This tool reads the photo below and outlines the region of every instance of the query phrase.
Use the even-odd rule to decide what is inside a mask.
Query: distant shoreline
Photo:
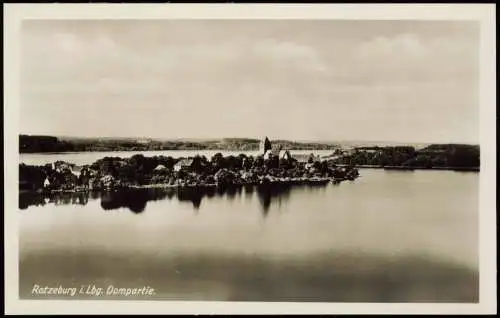
[[[94,149],[59,151],[19,151],[19,155],[30,154],[37,154],[41,155],[50,154],[66,154],[87,153],[110,152],[122,153],[125,152],[151,152],[174,151],[185,151],[190,152],[201,151],[199,152],[206,151],[233,152],[258,152],[260,148],[254,148],[250,149],[228,148],[179,148],[157,149]],[[324,147],[312,148],[290,147],[286,148],[287,150],[294,151],[334,151],[340,148],[340,146],[326,146]]]
[[[169,140],[150,138],[79,138],[33,135],[20,135],[19,136],[19,154],[63,153],[86,152],[115,152],[138,151],[144,152],[163,151],[245,151],[256,151],[260,149],[261,140],[253,138],[229,138],[198,140],[174,139]],[[341,148],[364,147],[413,147],[417,150],[433,145],[459,145],[479,147],[479,145],[463,143],[459,144],[403,142],[339,141],[298,141],[278,139],[272,142],[280,145],[286,150],[333,151]]]
[[[476,172],[480,172],[480,167],[410,167],[392,166],[388,166],[366,165],[351,165],[355,168],[362,169],[373,169],[396,170],[402,171],[425,170],[438,170],[457,171]],[[337,166],[348,166],[341,164],[337,164]]]
[[[77,152],[100,152],[123,151],[167,151],[180,150],[239,151],[255,151],[259,150],[261,141],[259,139],[247,138],[224,138],[217,140],[200,140],[196,141],[188,140],[161,140],[150,138],[140,138],[136,139],[122,138],[61,138],[53,136],[19,135],[19,152],[23,154],[26,153],[54,153]],[[276,140],[276,143],[280,144],[285,148],[291,150],[303,149],[310,150],[333,150],[340,147],[339,143],[325,142],[299,142],[287,140]]]
[[[69,154],[96,153],[103,152],[117,153],[140,152],[146,153],[161,152],[173,151],[180,152],[202,152],[206,151],[215,152],[237,152],[241,153],[254,152],[259,152],[259,149],[244,149],[246,150],[239,149],[167,149],[153,150],[149,149],[147,150],[95,150],[73,151],[44,152],[19,152],[19,155],[33,154],[34,155],[53,155],[62,154],[60,155]],[[290,152],[297,151],[303,152],[308,151],[312,152],[317,151],[335,151],[339,147],[333,147],[328,149],[323,148],[317,149],[291,148],[287,148]]]

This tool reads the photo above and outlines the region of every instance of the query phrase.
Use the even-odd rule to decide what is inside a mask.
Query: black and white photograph
[[[484,140],[485,110],[494,118],[494,104],[484,98],[482,58],[494,56],[494,45],[485,46],[484,23],[470,18],[348,18],[268,17],[264,14],[247,19],[236,16],[165,17],[97,14],[77,16],[78,9],[62,3],[72,16],[34,14],[18,20],[14,92],[17,105],[6,103],[6,123],[13,161],[7,161],[5,192],[14,205],[4,210],[14,218],[16,288],[8,291],[18,302],[55,301],[71,308],[74,300],[97,301],[101,304],[144,301],[148,304],[190,303],[301,304],[439,304],[475,306],[495,298],[496,285],[483,292],[483,274],[494,284],[496,262],[482,259],[495,256],[495,202],[481,191],[495,192],[496,183],[482,180],[485,173],[494,178],[495,144]],[[470,5],[479,12],[494,19],[494,6]]]

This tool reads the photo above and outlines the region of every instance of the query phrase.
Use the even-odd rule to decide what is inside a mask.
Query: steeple
[[[261,141],[259,152],[263,155],[266,151],[272,149],[272,145],[270,141],[267,136]]]

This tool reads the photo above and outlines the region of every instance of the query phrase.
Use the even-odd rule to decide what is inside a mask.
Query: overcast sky
[[[479,142],[479,103],[478,99],[479,29],[477,24],[469,22],[263,20],[162,20],[38,21],[23,21],[22,32],[21,96],[21,133],[79,136],[184,138],[261,137],[307,140],[355,140],[411,142]]]

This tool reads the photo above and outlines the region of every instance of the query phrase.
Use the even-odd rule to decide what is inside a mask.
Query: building
[[[269,148],[264,154],[263,157],[264,160],[269,160],[270,158],[271,156],[272,158],[272,152]]]
[[[265,161],[271,158],[272,157],[280,157],[280,153],[282,149],[282,146],[278,144],[279,145],[271,145],[270,149],[266,150],[263,157]]]
[[[136,140],[136,143],[141,144],[148,144],[152,142],[152,140],[150,139],[142,138],[144,139],[140,139]]]
[[[174,166],[174,171],[179,171],[184,169],[188,169],[192,167],[193,161],[193,159],[181,159],[181,160],[177,162]]]
[[[291,160],[293,158],[289,151],[290,150],[285,150],[281,156],[281,158],[287,160]]]
[[[164,166],[165,165],[160,164],[158,165],[154,168],[154,171],[164,171],[168,169]]]
[[[118,161],[118,164],[122,167],[126,166],[127,165],[127,161],[123,160],[119,160],[121,161]]]
[[[314,163],[306,163],[305,165],[305,169],[310,170],[314,168]]]
[[[84,169],[80,166],[74,166],[72,167],[71,168],[71,172],[78,177],[80,176],[83,170],[81,169]]]
[[[321,156],[321,160],[337,160],[343,158],[343,155],[335,154],[331,155],[329,155]]]
[[[113,176],[108,174],[108,175],[103,176],[100,180],[105,187],[109,187],[113,184],[114,180],[114,178]]]
[[[264,160],[268,160],[273,157],[275,157],[289,160],[292,159],[292,155],[290,154],[289,150],[283,150],[283,148],[281,144],[272,144],[270,140],[266,137],[265,138],[265,139],[261,141],[259,152],[263,154],[263,158]]]
[[[310,154],[297,154],[293,155],[293,158],[298,161],[296,162],[303,163],[307,163],[312,160],[313,162],[316,161],[320,161],[319,157],[314,156],[312,153]]]
[[[62,161],[57,161],[53,163],[52,164],[52,169],[58,172],[61,172],[68,169],[72,170],[75,166],[76,165],[72,164]]]
[[[350,156],[354,154],[356,150],[352,147],[349,147],[342,150],[341,154],[344,156]]]
[[[271,149],[272,147],[272,145],[270,141],[266,136],[265,139],[262,140],[259,147],[259,152],[260,154],[265,155],[266,151]]]

